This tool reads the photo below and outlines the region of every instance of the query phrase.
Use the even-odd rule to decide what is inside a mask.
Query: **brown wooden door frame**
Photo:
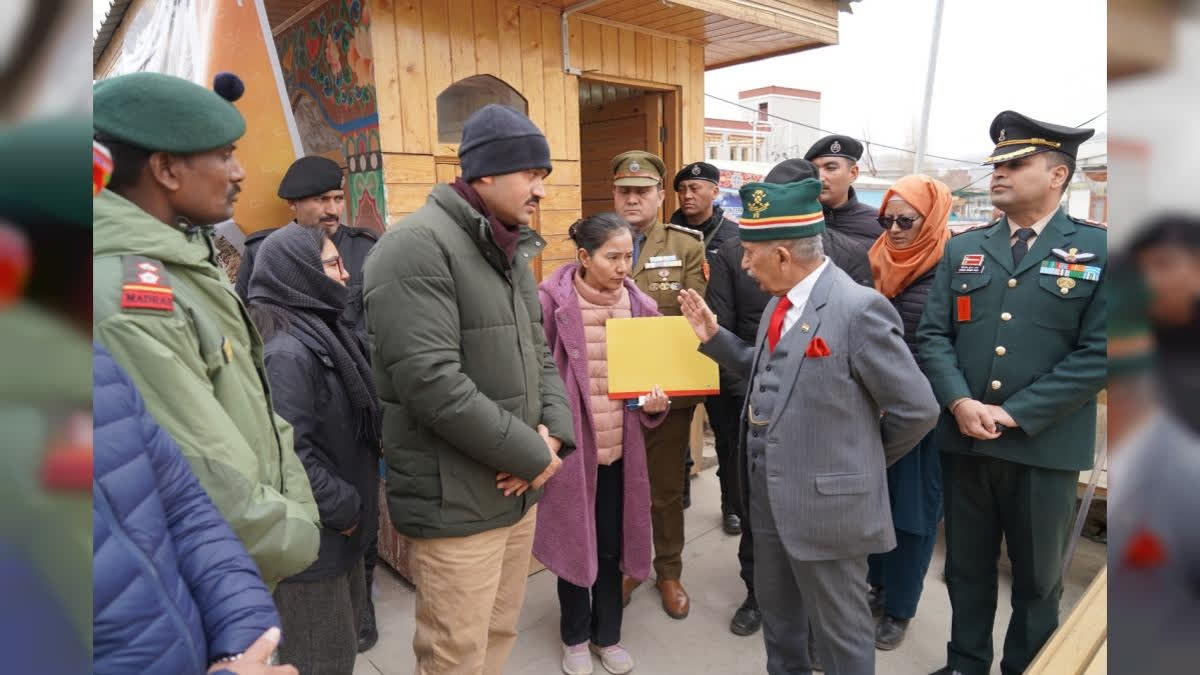
[[[664,178],[665,195],[662,218],[665,222],[677,207],[676,196],[671,184],[674,176],[682,166],[681,148],[682,110],[682,98],[679,86],[661,83],[589,73],[580,79],[580,86],[585,82],[596,82],[625,87],[641,89],[649,95],[658,95],[661,105],[655,106],[657,112],[651,110],[647,133],[647,147],[651,147],[650,134],[654,133],[649,127],[656,124],[660,130],[654,146],[666,165],[667,174]],[[583,124],[582,110],[577,123]]]

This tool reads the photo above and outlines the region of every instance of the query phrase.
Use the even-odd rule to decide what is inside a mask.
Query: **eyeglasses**
[[[921,220],[920,216],[915,218],[907,216],[878,216],[877,221],[884,230],[890,230],[894,222],[902,230],[909,230],[915,225],[917,221]]]

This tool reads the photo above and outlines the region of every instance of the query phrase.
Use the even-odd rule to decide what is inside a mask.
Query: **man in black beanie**
[[[435,185],[424,207],[390,227],[368,257],[365,269],[365,304],[377,389],[383,404],[383,440],[391,518],[398,531],[411,539],[412,580],[416,588],[415,672],[501,673],[515,641],[531,556],[538,500],[543,486],[574,447],[572,417],[555,363],[546,345],[537,286],[529,264],[545,248],[545,241],[529,226],[545,193],[544,182],[552,167],[547,139],[522,113],[492,103],[467,119],[459,149],[462,177],[451,184]]]

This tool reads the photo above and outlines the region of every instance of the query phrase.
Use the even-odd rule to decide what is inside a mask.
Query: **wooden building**
[[[435,182],[451,180],[457,172],[457,143],[466,115],[490,101],[521,107],[548,137],[555,165],[537,225],[550,244],[540,263],[546,271],[574,256],[564,232],[578,216],[612,208],[608,160],[626,149],[647,149],[663,156],[670,171],[705,157],[704,70],[836,43],[838,0],[657,0],[256,0],[275,44],[274,67],[285,86],[303,153],[333,156],[347,167],[351,224],[379,228],[419,208]],[[121,15],[107,21],[93,52],[98,77],[110,71],[123,33],[118,26],[155,2],[114,2]],[[279,224],[238,222],[246,232]],[[664,217],[674,208],[674,195],[669,192]],[[275,86],[275,82],[247,82],[248,87]]]

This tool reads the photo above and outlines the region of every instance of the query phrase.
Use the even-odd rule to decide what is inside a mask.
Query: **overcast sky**
[[[1009,108],[1038,119],[1074,126],[1106,109],[1106,3],[1102,0],[946,0],[945,4],[929,128],[928,153],[971,159],[983,158],[993,148],[987,129],[996,113]],[[737,101],[737,91],[771,85],[817,90],[822,94],[821,127],[861,138],[866,134],[875,142],[916,149],[913,130],[919,125],[936,0],[864,0],[853,4],[853,14],[839,13],[839,44],[706,73],[706,93]],[[706,97],[706,116],[742,119],[746,113]],[[1100,132],[1106,128],[1106,116],[1090,124]]]

